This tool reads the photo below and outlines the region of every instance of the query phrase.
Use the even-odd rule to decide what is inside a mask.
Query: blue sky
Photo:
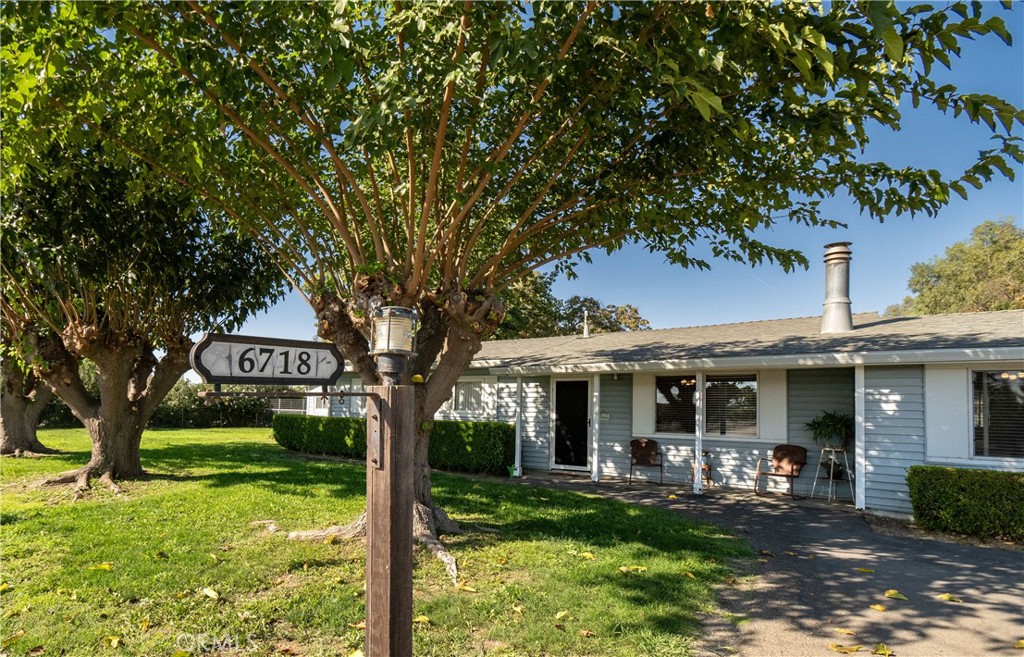
[[[860,216],[852,202],[844,198],[830,199],[826,206],[828,213],[848,224],[848,229],[830,230],[779,224],[769,236],[771,243],[804,251],[810,261],[810,268],[787,274],[771,264],[757,267],[713,260],[711,271],[686,270],[665,262],[663,257],[635,246],[609,256],[594,253],[593,264],[579,266],[577,280],[559,280],[553,288],[558,297],[593,296],[605,304],[635,304],[654,329],[816,315],[820,313],[824,294],[823,244],[836,241],[852,241],[851,296],[854,312],[881,311],[904,298],[911,265],[938,256],[950,245],[968,237],[973,227],[986,220],[1011,217],[1020,225],[1024,216],[1024,167],[1016,166],[1017,178],[1012,182],[997,177],[981,191],[971,190],[967,202],[958,197],[935,217],[894,217],[882,223]],[[972,162],[978,151],[988,148],[989,128],[946,117],[931,108],[913,109],[908,102],[903,105],[904,129],[898,133],[876,129],[864,160],[884,160],[892,164],[936,168],[948,175],[956,175]],[[1024,106],[1024,8],[1017,2],[1012,11],[1004,11],[990,0],[986,12],[1003,16],[1014,38],[1010,48],[993,34],[966,45],[959,61],[942,77],[964,91],[995,94],[1020,107]],[[238,333],[310,340],[314,334],[314,315],[299,295],[293,294],[247,323]]]

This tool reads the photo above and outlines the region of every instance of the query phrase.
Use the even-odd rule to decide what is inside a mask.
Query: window
[[[727,435],[758,437],[757,410],[758,383],[755,375],[727,375],[725,376],[707,376],[705,388],[706,392],[705,426],[707,435]]]
[[[681,376],[660,376],[655,378],[656,392],[656,419],[655,428],[656,432],[677,433],[695,433],[696,409],[694,402],[694,394],[696,390],[696,375],[683,375]]]
[[[444,410],[466,414],[482,414],[486,412],[484,396],[484,382],[477,380],[457,381],[454,388],[452,397],[442,406]]]
[[[993,457],[1024,457],[1024,371],[985,371],[973,373],[973,455]]]

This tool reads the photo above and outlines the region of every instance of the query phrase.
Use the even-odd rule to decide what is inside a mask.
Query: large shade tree
[[[240,237],[196,204],[193,194],[140,166],[121,163],[98,147],[84,150],[51,147],[42,157],[43,167],[31,167],[3,194],[3,217],[0,221],[0,264],[2,268],[2,317],[5,340],[33,375],[51,387],[89,431],[92,442],[91,460],[83,467],[54,477],[50,483],[72,482],[83,488],[95,476],[116,488],[115,480],[143,474],[140,450],[142,431],[163,398],[187,369],[192,334],[206,330],[234,328],[256,310],[266,308],[281,288],[281,272],[252,239]],[[95,364],[99,395],[93,395],[84,383],[81,366],[84,358]]]
[[[886,316],[898,316],[1024,309],[1024,229],[1009,218],[998,221],[985,221],[974,228],[969,239],[954,244],[947,248],[942,256],[937,256],[929,261],[912,265],[907,286],[912,293],[902,303],[886,308]]]
[[[86,127],[103,131],[167,176],[191,188],[259,235],[296,277],[319,319],[319,335],[336,343],[369,384],[379,380],[367,343],[370,311],[378,304],[416,307],[422,319],[418,354],[407,373],[427,379],[417,390],[416,511],[418,536],[451,527],[432,499],[427,455],[430,421],[477,350],[505,315],[500,292],[547,264],[566,271],[591,251],[640,244],[684,267],[707,267],[712,258],[805,267],[803,254],[764,241],[777,222],[830,227],[839,223],[821,210],[821,199],[848,193],[866,216],[879,220],[907,213],[933,214],[949,200],[1020,163],[1019,110],[997,97],[968,93],[936,81],[935,68],[951,66],[963,40],[991,34],[1009,40],[997,6],[974,3],[911,6],[882,2],[567,2],[211,3],[189,2],[4,5],[5,56],[24,65],[7,100],[30,110],[31,121],[70,136]],[[903,101],[989,126],[993,140],[959,176],[859,159],[871,127],[899,129]]]

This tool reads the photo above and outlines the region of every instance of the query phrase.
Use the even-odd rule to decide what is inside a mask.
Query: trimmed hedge
[[[985,538],[996,537],[1024,541],[1024,473],[934,466],[915,465],[908,469],[907,480],[916,524],[925,529],[950,532]]]
[[[498,422],[467,422],[442,420],[434,422],[429,446],[428,459],[432,467],[444,470],[472,473],[481,473],[508,476],[508,466],[514,462],[515,431],[513,426]],[[273,434],[276,441],[287,449],[310,454],[333,455],[359,459],[366,458],[366,419],[359,418],[278,415],[273,418]]]

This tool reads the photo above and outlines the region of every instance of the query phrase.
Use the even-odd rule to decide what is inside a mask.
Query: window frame
[[[993,375],[1018,369],[1011,365],[1007,367],[995,369],[977,369],[972,367],[968,369],[968,397],[967,401],[968,407],[967,417],[969,428],[967,437],[968,447],[968,458],[985,462],[998,462],[1015,461],[1024,462],[1024,453],[1017,455],[998,455],[978,453],[976,433],[978,426],[976,422],[979,402],[976,396],[976,375]]]
[[[702,441],[761,441],[764,423],[762,415],[762,389],[761,372],[757,370],[698,370],[662,371],[654,373],[650,384],[654,386],[654,393],[650,402],[650,412],[653,419],[653,427],[652,437],[676,437],[695,438],[697,434],[696,430],[692,433],[658,431],[657,424],[657,378],[662,377],[696,377],[699,384],[703,384],[703,389],[697,388],[702,397],[703,413],[697,413],[698,417],[702,417],[703,424]],[[707,387],[708,379],[718,377],[751,377],[758,387],[755,402],[755,435],[738,434],[727,432],[723,434],[716,432],[712,433],[708,431]]]
[[[498,376],[472,375],[459,378],[452,390],[452,397],[443,404],[437,411],[437,416],[441,419],[449,418],[482,420],[495,419],[497,414],[497,390]],[[471,383],[480,385],[481,408],[468,410],[457,408],[457,388],[460,383]]]

